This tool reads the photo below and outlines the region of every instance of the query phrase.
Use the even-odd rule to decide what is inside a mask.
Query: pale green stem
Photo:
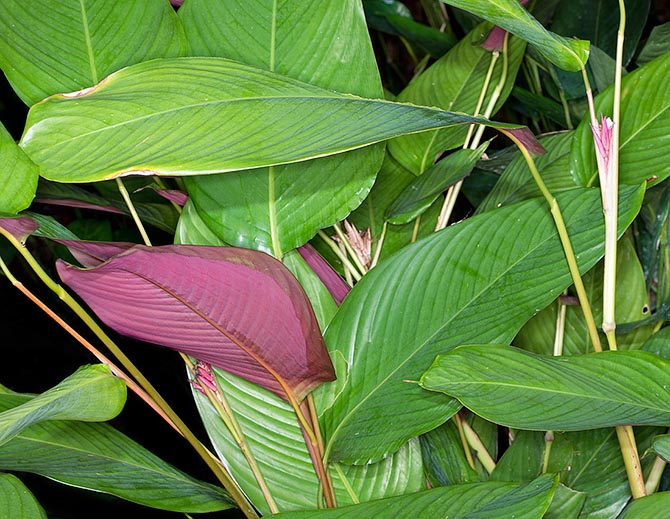
[[[180,433],[191,445],[201,457],[226,489],[248,519],[257,519],[258,515],[240,488],[220,462],[197,438],[152,385],[86,311],[75,299],[58,284],[52,280],[26,248],[11,234],[0,227],[0,234],[4,235],[22,256],[42,282],[53,292],[82,320],[110,351],[127,371],[133,377],[169,418],[170,422],[177,427]]]
[[[354,264],[358,270],[361,275],[365,275],[367,269],[354,249],[346,235],[342,230],[338,222],[333,226],[341,242],[344,246],[349,255],[352,259]]]
[[[332,465],[339,476],[341,481],[345,488],[353,503],[356,504],[360,503],[360,499],[356,493],[348,479],[344,473],[339,463],[334,463]]]
[[[471,453],[467,438],[466,437],[463,425],[463,421],[459,413],[457,413],[452,417],[457,427],[465,455],[467,463],[474,471],[475,467],[475,463]]]
[[[553,196],[544,183],[535,165],[533,158],[525,147],[512,135],[508,135],[517,145],[524,157],[534,179],[548,204],[558,232],[571,275],[585,319],[588,331],[595,351],[602,351],[600,340],[591,308],[579,270],[569,236],[557,200]]]
[[[477,456],[477,459],[482,465],[489,475],[491,474],[495,468],[496,464],[476,432],[472,428],[466,420],[462,420],[463,431],[470,447],[474,450]]]
[[[543,474],[547,473],[550,459],[550,454],[554,439],[554,431],[547,431],[545,434],[545,446],[543,458],[542,471]]]
[[[421,215],[419,215],[415,220],[412,235],[410,241],[412,243],[416,242],[420,228],[421,219]]]
[[[660,484],[661,478],[665,469],[666,465],[666,461],[661,458],[662,457],[657,456],[647,477],[645,487],[645,491],[647,495],[653,494],[657,491]]]
[[[376,266],[379,260],[385,237],[387,231],[388,223],[389,222],[385,221],[384,222],[381,235],[377,242],[374,255],[370,265],[370,269]]]
[[[151,246],[151,242],[131,200],[130,196],[121,179],[122,178],[117,177],[116,179],[117,186],[125,202],[142,238],[146,246]]]
[[[345,269],[345,273],[349,273],[356,281],[360,280],[362,276],[361,276],[356,268],[349,260],[346,254],[342,252],[337,243],[333,240],[324,232],[321,230],[317,233],[331,249],[342,263]],[[352,285],[351,281],[349,284]]]

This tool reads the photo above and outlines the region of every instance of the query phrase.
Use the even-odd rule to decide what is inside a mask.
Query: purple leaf
[[[504,46],[504,41],[507,31],[501,27],[495,26],[492,30],[487,38],[481,45],[481,47],[489,51],[502,51]],[[521,0],[520,3],[525,6],[528,2],[528,0]]]
[[[88,209],[117,214],[126,214],[121,210],[112,206],[92,203],[83,201],[66,199],[44,198],[36,198],[35,202],[66,207],[78,208],[83,209]]]
[[[323,283],[326,287],[337,304],[339,306],[350,290],[350,288],[334,269],[327,263],[311,245],[307,244],[296,249],[302,257]]]
[[[520,147],[522,147],[528,151],[531,155],[535,156],[544,154],[546,151],[528,127],[511,128],[499,129],[499,130],[506,135]]]
[[[25,216],[18,217],[0,217],[0,227],[6,231],[22,243],[35,231],[39,228],[39,224],[32,218]]]
[[[95,267],[116,255],[121,253],[137,245],[129,242],[94,242],[70,240],[56,239],[55,241],[67,247],[71,253],[80,263],[86,267]]]
[[[155,192],[164,198],[182,207],[187,203],[188,199],[188,195],[183,192],[178,190],[160,189],[155,189]]]
[[[59,260],[57,267],[62,280],[77,292],[105,323],[122,334],[178,350],[265,387],[286,400],[289,392],[299,401],[320,384],[334,379],[335,375],[315,317],[306,295],[295,278],[279,261],[263,253],[239,248],[178,245],[151,247],[135,245],[91,269],[79,269]],[[81,241],[76,247],[95,259],[101,259],[111,250],[108,243],[101,247]]]

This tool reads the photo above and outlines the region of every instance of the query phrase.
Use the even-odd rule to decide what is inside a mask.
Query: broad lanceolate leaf
[[[95,87],[75,93],[53,96],[31,108],[21,146],[42,169],[43,177],[64,182],[81,182],[101,180],[129,174],[192,175],[261,167],[305,160],[358,148],[403,134],[482,121],[478,118],[437,109],[362,98],[330,91],[266,71],[221,58],[175,58],[149,61],[128,67],[109,76]]]
[[[647,180],[659,182],[670,175],[670,166],[663,153],[659,153],[658,149],[666,149],[670,144],[670,91],[667,87],[667,79],[670,75],[670,52],[662,56],[625,76],[622,81],[620,143],[620,182],[633,184]],[[587,115],[577,129],[571,152],[570,161],[571,173],[579,185],[590,186],[596,184],[598,175],[592,134]],[[595,98],[595,112],[606,115],[612,114],[613,88],[612,86]]]
[[[27,427],[45,420],[62,420],[103,421],[112,419],[122,410],[126,399],[126,388],[123,381],[113,376],[108,367],[101,365],[93,365],[80,368],[72,375],[56,386],[22,405],[0,413],[0,447]]]
[[[433,519],[437,517],[443,517],[451,519],[507,519],[511,517],[518,519],[541,519],[549,505],[557,484],[557,477],[544,475],[529,483],[520,486],[516,484],[487,482],[443,487],[423,492],[335,509],[309,512],[290,512],[277,515],[277,519],[357,519],[362,518],[393,519],[400,517],[423,519]]]
[[[57,420],[39,423],[25,429],[17,436],[0,448],[0,470],[36,473],[68,485],[107,493],[151,507],[181,512],[211,512],[233,507],[231,500],[221,488],[195,479],[171,466],[107,424],[64,421]],[[34,396],[19,394],[3,389],[0,393],[0,412],[29,403]],[[4,502],[0,498],[0,508]],[[12,514],[3,517],[16,517]]]
[[[364,462],[380,458],[396,449],[409,438],[433,429],[452,415],[461,406],[456,400],[441,400],[410,381],[417,381],[439,353],[443,353],[461,344],[476,342],[509,342],[531,316],[556,298],[571,282],[564,255],[551,217],[544,201],[536,199],[471,218],[406,248],[370,271],[350,292],[326,332],[325,338],[330,351],[340,351],[350,367],[347,383],[337,392],[330,392],[326,384],[317,394],[317,409],[324,409],[322,427],[327,437],[326,449],[331,461]],[[604,235],[599,192],[595,190],[575,190],[558,197],[582,271],[591,268],[601,255]],[[620,229],[625,229],[639,209],[642,191],[625,190],[620,203]]]
[[[125,0],[109,2],[97,0],[63,0],[56,2],[48,0],[6,0],[3,4],[0,20],[0,66],[17,93],[25,103],[31,105],[52,94],[76,90],[93,85],[109,74],[125,66],[154,58],[182,55],[185,49],[184,37],[175,14],[167,3],[156,0],[140,2]]]
[[[461,346],[448,353],[440,356],[422,378],[422,387],[447,393],[481,416],[493,422],[515,428],[537,430],[581,430],[630,424],[641,425],[670,425],[670,363],[650,353],[639,351],[611,351],[575,356],[556,357],[535,355],[512,347],[494,345]]]
[[[263,0],[192,0],[178,12],[188,38],[190,55],[225,57],[328,89],[373,98],[384,97],[369,34],[359,0],[328,2],[317,0],[286,0],[274,3]],[[185,181],[189,193],[200,214],[214,232],[227,243],[270,252],[278,256],[303,244],[319,230],[341,220],[364,199],[372,185],[383,156],[383,145],[377,145],[330,157],[250,171],[231,172],[227,174],[190,177]]]
[[[321,383],[335,378],[319,328],[308,300],[298,282],[282,264],[264,253],[228,247],[205,247],[181,245],[150,247],[137,245],[92,269],[82,270],[60,261],[57,266],[62,280],[79,294],[104,322],[120,333],[175,349],[255,382],[285,398],[290,391],[299,400]],[[89,244],[81,241],[76,248],[87,252]],[[90,250],[99,255],[100,246],[93,243]]]
[[[16,213],[28,207],[33,199],[36,191],[39,172],[37,167],[17,145],[12,137],[2,124],[0,124],[0,213]]]
[[[618,518],[619,519],[665,519],[670,509],[670,492],[666,491],[653,494],[630,502]]]
[[[522,38],[535,46],[541,54],[557,66],[566,70],[578,71],[588,60],[589,41],[576,40],[562,37],[547,30],[516,0],[441,0],[446,3],[473,13],[497,25]]]
[[[47,519],[46,513],[26,486],[17,478],[10,474],[0,474],[0,501],[0,517],[16,519]]]

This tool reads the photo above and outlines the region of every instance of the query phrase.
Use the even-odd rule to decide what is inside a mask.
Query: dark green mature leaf
[[[5,470],[36,473],[68,485],[107,493],[144,505],[167,510],[186,512],[210,512],[233,507],[224,490],[210,484],[199,481],[176,469],[108,425],[100,423],[88,423],[56,420],[38,423],[24,430],[17,436],[0,448],[0,470]],[[30,395],[17,394],[2,387],[0,391],[0,410],[5,412],[20,405],[29,403],[34,397]]]
[[[670,492],[665,491],[653,494],[630,502],[624,510],[618,517],[618,519],[666,519],[670,508]]]
[[[420,439],[426,475],[433,487],[476,482],[480,480],[479,474],[469,466],[464,453],[464,448],[457,428],[454,422],[450,420],[441,426],[421,436]]]
[[[508,342],[534,313],[546,306],[572,283],[553,221],[544,202],[536,199],[471,218],[411,245],[371,270],[351,291],[324,334],[330,352],[340,352],[349,364],[349,377],[344,387],[326,383],[317,393],[317,408],[323,409],[322,426],[327,438],[326,449],[329,460],[362,463],[378,459],[395,450],[408,439],[431,430],[449,418],[460,406],[457,401],[444,399],[423,390],[415,383],[437,355],[461,344],[478,341]],[[558,197],[582,271],[589,269],[602,254],[603,232],[599,190],[576,190]],[[626,191],[621,200],[620,229],[625,229],[639,209],[642,191]]]
[[[490,24],[484,22],[476,27],[452,49],[406,87],[398,96],[397,101],[436,107],[468,113],[475,113],[479,96],[483,87],[492,58],[492,53],[481,47],[481,43],[492,28]],[[437,155],[444,150],[462,146],[468,129],[455,127],[431,132],[405,136],[389,141],[388,148],[391,154],[402,166],[416,175],[423,173],[432,165]],[[514,37],[509,40],[507,80],[504,88],[496,104],[495,110],[500,108],[511,90],[526,47],[524,41]],[[495,85],[500,78],[503,70],[503,59],[498,59],[492,74],[491,84]],[[484,109],[491,98],[493,88],[490,88],[484,99]]]
[[[317,0],[293,0],[270,4],[264,0],[243,0],[222,2],[218,0],[197,0],[188,2],[179,12],[189,43],[189,54],[225,57],[328,89],[370,97],[384,97],[367,28],[359,0],[328,2]],[[225,174],[189,178],[186,182],[189,193],[201,216],[214,233],[228,243],[271,252],[278,256],[303,244],[318,231],[342,219],[365,198],[371,187],[382,160],[384,146],[378,145],[347,153],[299,163]]]
[[[562,0],[558,4],[552,20],[551,30],[569,38],[579,38],[590,41],[592,45],[596,46],[614,58],[616,54],[617,33],[619,25],[619,0]],[[624,66],[629,62],[635,51],[648,17],[650,5],[650,0],[625,0],[626,20],[623,59]]]
[[[650,179],[657,183],[670,176],[670,164],[659,150],[670,146],[670,91],[667,87],[667,79],[670,75],[670,52],[626,75],[622,80],[620,146],[620,167],[619,178],[621,183],[635,184]],[[582,186],[596,185],[598,177],[593,138],[587,115],[577,128],[570,157],[570,168],[575,181]],[[595,109],[597,114],[607,115],[612,113],[613,87],[610,87],[595,98]]]
[[[446,3],[473,13],[507,30],[534,45],[541,54],[554,64],[566,70],[579,70],[586,62],[588,58],[589,42],[580,40],[565,38],[546,30],[517,0],[441,0]]]
[[[134,0],[122,0],[110,2],[95,0],[63,0],[56,2],[49,0],[5,0],[0,13],[0,66],[17,93],[26,104],[31,105],[52,94],[77,90],[93,85],[109,74],[125,66],[158,57],[173,57],[182,55],[185,49],[183,34],[175,14],[167,2],[156,0],[138,2]]]
[[[578,519],[584,507],[584,504],[587,497],[585,493],[571,489],[563,484],[559,484],[554,495],[552,502],[543,519]]]
[[[114,418],[123,408],[126,398],[126,386],[122,380],[113,376],[107,366],[99,365],[82,366],[73,374],[54,387],[22,405],[0,413],[0,447],[29,426],[47,420],[105,421]]]
[[[653,425],[670,425],[670,363],[650,353],[639,351],[611,351],[583,355],[560,357],[535,355],[516,348],[497,345],[460,346],[439,358],[422,378],[421,383],[424,388],[448,394],[479,415],[491,421],[511,427],[534,430],[581,430],[630,424]]]
[[[15,519],[48,519],[44,510],[27,487],[17,478],[10,474],[0,474],[0,517]]]
[[[17,145],[12,137],[0,122],[0,213],[17,213],[29,206],[34,197],[39,173],[39,169]]]
[[[362,518],[393,519],[400,517],[423,519],[432,519],[439,517],[454,519],[506,519],[512,517],[516,519],[540,519],[548,507],[558,482],[554,476],[546,475],[524,485],[487,482],[443,487],[415,494],[411,494],[379,501],[335,509],[318,511],[292,512],[277,515],[277,519],[358,519]]]
[[[95,87],[76,93],[53,96],[31,108],[21,146],[41,168],[44,177],[65,182],[95,181],[133,174],[188,175],[220,172],[289,163],[348,151],[403,134],[482,121],[478,118],[437,109],[363,98],[327,90],[276,74],[221,58],[193,58],[153,60],[128,67],[109,76]],[[505,128],[510,126],[482,120]]]
[[[644,46],[636,60],[636,63],[641,66],[649,62],[666,53],[670,52],[670,21],[653,28]]]

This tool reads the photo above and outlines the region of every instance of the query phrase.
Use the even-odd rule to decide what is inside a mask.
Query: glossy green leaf
[[[667,79],[670,74],[670,52],[625,76],[622,81],[620,143],[620,182],[634,184],[647,180],[658,182],[670,176],[670,165],[663,154],[657,151],[670,145],[670,91],[667,87]],[[570,158],[571,173],[579,185],[586,186],[596,185],[598,176],[592,133],[587,115],[577,128]],[[613,86],[595,97],[595,110],[597,114],[612,115]]]
[[[220,370],[214,370],[219,387],[231,406],[274,499],[281,511],[316,508],[318,504],[318,482],[299,426],[294,412],[285,402],[259,387]],[[351,504],[355,500],[365,501],[417,491],[424,489],[420,447],[417,441],[413,441],[394,455],[380,463],[362,466],[352,466],[331,464],[330,469],[339,505]],[[231,468],[237,481],[256,506],[264,513],[269,513],[268,506],[249,468],[248,464],[215,409],[201,393],[194,391],[195,400],[211,440],[218,454]],[[350,495],[343,483],[344,478],[355,495]],[[335,364],[342,364],[343,358],[335,358]]]
[[[636,63],[641,66],[649,62],[666,53],[670,52],[670,21],[653,28],[645,44],[636,60]]]
[[[589,40],[591,44],[603,50],[613,58],[616,56],[617,33],[619,26],[619,0],[563,0],[558,3],[551,24],[551,30],[569,38],[578,38]],[[650,0],[625,0],[626,20],[623,55],[623,62],[624,66],[629,62],[634,53],[649,15]]]
[[[491,474],[491,480],[498,481],[528,481],[540,475],[542,469],[543,455],[546,447],[544,434],[533,431],[520,431],[510,432],[511,444],[498,461],[494,470]]]
[[[82,366],[72,375],[54,387],[22,405],[0,413],[0,447],[27,427],[45,420],[64,420],[105,421],[114,418],[123,408],[126,398],[126,386],[122,380],[113,376],[108,367],[101,365]]]
[[[14,214],[28,207],[34,198],[39,174],[38,168],[16,144],[12,137],[2,124],[0,124],[0,212]]]
[[[153,60],[128,67],[109,76],[95,87],[76,93],[53,96],[31,108],[21,146],[41,168],[43,177],[64,182],[98,181],[131,174],[189,175],[221,172],[301,161],[351,150],[403,134],[481,121],[481,119],[437,109],[358,97],[327,90],[260,69],[221,58],[194,57]]]
[[[583,509],[587,497],[585,493],[573,490],[560,483],[554,495],[552,502],[543,519],[578,519]]]
[[[39,423],[25,429],[17,436],[0,448],[0,470],[36,473],[68,485],[108,493],[144,505],[167,510],[186,512],[210,512],[233,507],[231,502],[222,489],[195,479],[169,465],[127,437],[106,424],[65,421],[56,420]],[[18,394],[5,389],[0,392],[0,410],[6,412],[21,405],[26,405],[36,398],[31,395]]]
[[[557,484],[556,478],[548,474],[524,485],[491,482],[449,486],[418,493],[338,509],[306,512],[287,513],[278,515],[277,519],[355,519],[373,517],[379,519],[394,519],[400,517],[410,517],[418,519],[433,519],[438,516],[453,519],[504,519],[512,517],[516,519],[540,519],[549,505]]]
[[[460,346],[439,357],[422,378],[421,383],[424,388],[448,394],[479,415],[491,421],[511,427],[534,430],[580,430],[631,424],[654,425],[670,425],[670,363],[650,353],[638,351],[610,351],[594,354],[559,357],[535,355],[516,348],[497,345]]]
[[[491,191],[477,209],[478,214],[505,205],[509,205],[529,198],[542,196],[537,184],[533,180],[525,160],[520,152],[515,152],[513,160],[507,166]],[[533,159],[541,176],[547,187],[554,195],[575,188],[576,184],[568,172],[568,159],[574,131],[541,136],[538,141],[548,152]]]
[[[19,0],[6,0],[3,5],[0,21],[0,66],[14,89],[25,103],[31,105],[52,94],[74,91],[93,85],[109,74],[125,66],[158,57],[173,57],[182,55],[185,49],[184,37],[175,14],[167,2],[156,0],[141,1],[125,0],[110,2],[103,0],[33,0],[26,2]]]
[[[649,339],[642,345],[641,349],[644,351],[648,351],[668,360],[670,360],[670,327],[665,327],[660,330],[649,337]]]
[[[15,519],[47,519],[46,513],[29,489],[17,478],[10,474],[0,474],[0,517]]]
[[[652,443],[652,448],[657,455],[661,457],[667,461],[670,461],[670,435],[666,434],[655,437]]]
[[[446,3],[463,9],[479,16],[494,24],[499,26],[533,44],[540,53],[550,61],[562,69],[575,71],[579,70],[588,60],[589,42],[562,37],[547,30],[516,0],[441,0]]]
[[[619,519],[665,519],[670,509],[670,492],[665,491],[653,494],[630,502],[618,518]]]
[[[480,480],[479,474],[469,465],[465,456],[463,444],[454,421],[450,420],[441,426],[421,436],[420,439],[426,475],[432,487],[443,486],[476,482]]]
[[[571,282],[554,224],[544,201],[536,199],[471,218],[411,245],[371,270],[351,291],[324,334],[330,352],[340,351],[350,366],[348,382],[339,392],[333,392],[327,383],[315,393],[318,409],[328,408],[322,417],[322,428],[327,438],[326,449],[329,460],[363,463],[393,452],[408,439],[437,427],[460,408],[458,402],[424,391],[415,383],[439,353],[443,353],[460,344],[478,341],[510,342],[525,321],[556,298]],[[597,190],[576,190],[558,197],[582,270],[590,268],[602,254],[603,235],[600,194]],[[642,191],[627,190],[620,203],[620,229],[626,228],[638,210]]]
[[[491,24],[483,23],[476,27],[451,50],[408,85],[397,97],[397,101],[442,108],[471,114],[475,112],[477,104],[492,58],[492,53],[479,45],[491,30]],[[417,175],[427,170],[433,163],[437,155],[446,149],[451,149],[463,145],[468,130],[464,128],[450,128],[432,132],[405,136],[389,141],[388,148],[392,156],[405,168]],[[510,92],[526,47],[523,41],[514,37],[509,40],[508,79],[496,105],[496,110],[500,107]],[[492,74],[491,84],[495,85],[500,79],[503,68],[503,59],[498,59]],[[491,97],[491,88],[486,95],[483,106],[486,107]]]
[[[352,93],[366,97],[382,97],[383,93],[371,43],[359,0],[331,2],[294,0],[271,4],[263,0],[248,1],[195,0],[187,3],[179,12],[188,39],[190,54],[226,57],[331,90]],[[300,163],[218,175],[189,178],[186,183],[191,198],[209,227],[227,243],[267,251],[278,255],[302,245],[319,230],[342,219],[363,200],[371,187],[383,157],[383,146],[377,145],[348,153]],[[346,47],[337,43],[347,40]]]
[[[387,208],[387,218],[390,223],[395,225],[408,223],[425,212],[438,198],[441,193],[470,173],[476,162],[482,155],[488,146],[489,141],[474,149],[464,149],[458,150],[444,158],[424,172],[421,176],[408,185],[398,198]]]

